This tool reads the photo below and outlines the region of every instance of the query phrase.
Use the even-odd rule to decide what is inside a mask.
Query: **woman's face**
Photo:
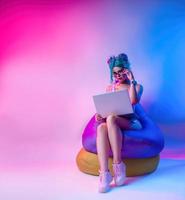
[[[119,67],[114,67],[113,70],[113,77],[114,77],[116,81],[120,82],[120,83],[125,81],[127,78],[126,74],[125,73],[125,68]]]

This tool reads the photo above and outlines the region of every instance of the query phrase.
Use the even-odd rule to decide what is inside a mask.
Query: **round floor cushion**
[[[124,164],[125,162],[126,168],[126,176],[130,177],[131,176],[137,176],[146,174],[155,171],[158,165],[159,161],[159,155],[156,156],[148,158],[127,158],[123,159]],[[95,175],[99,175],[99,171],[98,173],[99,167],[97,154],[86,151],[84,148],[82,148],[77,155],[76,160],[77,165],[80,171],[81,171],[88,174]],[[112,174],[112,159],[110,156],[109,161],[109,168]]]

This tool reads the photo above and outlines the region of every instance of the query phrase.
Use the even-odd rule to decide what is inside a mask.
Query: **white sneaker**
[[[114,180],[116,185],[118,186],[123,185],[124,182],[126,177],[126,167],[124,163],[122,162],[118,164],[113,164]]]
[[[100,180],[99,178],[99,192],[102,193],[108,192],[110,189],[110,184],[113,179],[113,178],[110,172],[109,171],[105,171],[103,172],[99,171],[100,175],[99,173]]]

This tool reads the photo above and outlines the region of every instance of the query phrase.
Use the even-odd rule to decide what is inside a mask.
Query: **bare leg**
[[[113,154],[113,163],[120,163],[121,161],[121,156],[122,140],[123,138],[120,127],[117,124],[116,119],[117,121],[117,116],[111,115],[110,115],[107,117],[107,121],[108,135],[111,147]]]
[[[100,166],[100,171],[108,171],[108,161],[109,155],[108,155],[110,148],[109,140],[108,136],[108,132],[106,123],[101,123],[97,128],[97,136],[96,141],[98,157],[99,162]]]
[[[101,123],[97,128],[97,136],[96,141],[98,156],[98,158],[100,166],[100,170],[105,171],[109,170],[108,169],[108,154],[111,145],[111,147],[113,154],[113,163],[120,163],[121,161],[121,155],[122,141],[124,138],[121,132],[121,129],[131,129],[131,123],[128,119],[121,117],[113,115],[109,115],[107,118],[106,123]]]
[[[109,139],[111,148],[113,153],[113,163],[120,163],[121,161],[121,155],[122,141],[124,138],[124,136],[122,134],[121,129],[130,130],[128,129],[133,129],[131,121],[128,119],[114,115],[109,115],[107,118],[106,123],[107,121],[108,135]]]

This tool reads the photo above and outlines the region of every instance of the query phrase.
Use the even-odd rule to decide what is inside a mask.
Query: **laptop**
[[[119,115],[132,116],[134,112],[133,109],[129,96],[128,90],[127,89],[123,89],[123,90],[111,92],[95,95],[93,95],[93,100],[95,105],[96,111],[99,114],[104,118],[111,114]]]

